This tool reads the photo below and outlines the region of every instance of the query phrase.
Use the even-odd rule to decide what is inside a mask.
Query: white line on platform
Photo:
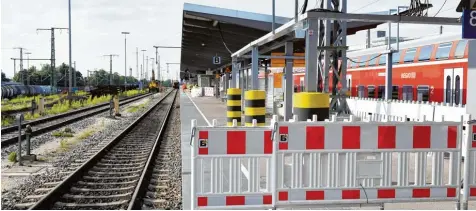
[[[185,93],[190,100],[198,111],[202,116],[205,121],[207,122],[208,126],[212,126],[212,125],[208,120],[206,117],[195,103],[189,95],[188,93]],[[243,164],[241,164],[241,170],[244,175],[247,179],[248,181],[250,177],[249,172]]]
[[[202,115],[203,119],[207,122],[208,126],[212,126],[212,125],[208,120],[206,117],[195,103],[191,98],[188,93],[185,93],[190,100],[196,108],[201,115]]]

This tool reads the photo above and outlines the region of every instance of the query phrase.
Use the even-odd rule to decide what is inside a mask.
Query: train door
[[[365,94],[365,87],[362,85],[360,85],[356,88],[358,89],[357,91],[358,97],[362,98],[365,97],[366,97]]]
[[[304,82],[304,78],[306,77],[300,77],[300,91],[303,92],[305,91]]]
[[[346,75],[347,85],[346,83],[347,87],[347,90],[348,96],[352,96],[352,75],[348,75],[350,74]]]
[[[463,82],[464,78],[463,77],[463,68],[450,68],[444,70],[444,102],[451,104],[453,104],[458,105],[462,103],[462,94]]]

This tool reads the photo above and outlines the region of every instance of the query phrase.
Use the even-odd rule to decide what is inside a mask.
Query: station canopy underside
[[[272,31],[272,16],[268,15],[235,10],[200,5],[185,3],[183,11],[182,30],[181,57],[181,78],[187,70],[192,74],[204,74],[207,69],[214,70],[231,65],[231,54],[257,39]],[[273,41],[264,46],[259,46],[259,51],[261,55],[269,55],[273,52],[284,53],[284,43],[287,41],[294,41],[293,49],[295,53],[303,53],[305,48],[305,40],[295,38],[293,33]],[[352,35],[359,31],[374,28],[383,23],[377,23],[359,22],[348,22],[348,27],[347,34]],[[275,16],[276,28],[292,20],[292,18],[279,17]],[[217,65],[213,64],[213,56],[221,56],[221,64]],[[381,12],[371,14],[378,14],[383,12]]]

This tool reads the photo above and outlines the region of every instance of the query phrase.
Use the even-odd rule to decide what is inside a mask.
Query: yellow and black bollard
[[[227,91],[227,126],[231,126],[233,125],[233,121],[235,118],[237,122],[237,126],[241,126],[241,89],[235,88],[229,88]]]
[[[253,120],[254,119],[256,119],[257,123],[256,127],[257,126],[265,126],[265,120],[266,110],[265,106],[266,92],[263,90],[250,90],[245,92],[245,126],[252,126]]]
[[[293,114],[298,116],[298,121],[306,121],[309,119],[313,120],[312,116],[317,114],[317,121],[324,121],[325,119],[329,119],[329,95],[324,93],[316,92],[301,92],[294,94],[294,99]]]

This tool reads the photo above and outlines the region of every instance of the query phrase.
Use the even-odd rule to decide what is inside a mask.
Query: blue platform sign
[[[465,10],[463,11],[462,24],[462,38],[465,39],[476,39],[476,10]]]

